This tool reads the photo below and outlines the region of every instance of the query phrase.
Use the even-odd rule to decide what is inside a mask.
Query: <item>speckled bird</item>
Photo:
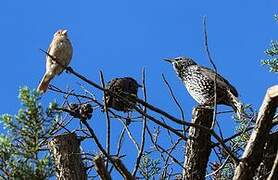
[[[132,98],[137,97],[138,88],[143,86],[138,84],[136,80],[130,77],[124,77],[122,78],[115,78],[108,82],[106,86],[106,88],[121,96],[130,100],[132,100]],[[106,100],[107,107],[110,107],[118,111],[121,111],[126,112],[131,111],[134,107],[136,103],[128,104],[124,102],[116,97],[112,96],[107,93],[106,92],[106,97],[105,102]]]
[[[202,66],[197,64],[193,59],[185,57],[177,57],[175,58],[163,59],[172,64],[174,69],[179,77],[183,82],[187,89],[190,95],[201,105],[208,106],[212,106],[214,103],[214,86],[215,74],[216,76],[216,82],[217,86],[216,90],[217,98],[217,104],[223,104],[232,107],[239,117],[242,110],[242,105],[239,101],[237,97],[238,97],[238,93],[236,89],[224,78],[220,75],[211,69]]]

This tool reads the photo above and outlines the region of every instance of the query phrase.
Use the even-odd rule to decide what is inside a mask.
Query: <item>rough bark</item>
[[[236,167],[235,174],[233,178],[235,180],[241,180],[252,179],[256,172],[256,170],[262,160],[265,144],[269,137],[269,132],[271,128],[272,124],[272,120],[275,114],[278,103],[278,84],[268,89],[258,115],[255,127],[251,135],[240,162],[238,166]]]
[[[277,150],[275,161],[274,161],[272,169],[267,179],[268,180],[276,180],[278,176],[278,152]]]
[[[211,134],[207,131],[203,130],[200,128],[190,127],[189,132],[189,139],[187,140],[186,149],[186,155],[184,163],[183,179],[189,179],[198,180],[205,179],[206,169],[209,157],[211,150]],[[196,108],[193,110],[192,117],[192,123],[198,124],[206,127],[209,128],[211,127],[213,119],[213,109]]]
[[[259,166],[255,176],[255,179],[265,179],[269,174],[273,166],[274,161],[277,153],[278,147],[278,132],[274,132],[276,133],[271,134],[269,139],[266,143],[263,152],[263,159]]]
[[[75,133],[68,133],[70,134],[65,134],[56,136],[50,141],[48,145],[56,167],[56,176],[57,180],[86,180],[87,178],[86,170],[82,161],[80,151],[80,144]]]

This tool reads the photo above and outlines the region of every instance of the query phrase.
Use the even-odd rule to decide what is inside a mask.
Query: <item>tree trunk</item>
[[[80,144],[75,133],[68,133],[70,134],[65,134],[56,136],[49,142],[48,146],[53,157],[55,163],[56,169],[56,176],[57,180],[86,180],[87,178],[86,170],[82,161],[80,151]]]
[[[184,163],[183,179],[198,180],[206,179],[205,178],[207,164],[211,150],[211,134],[207,131],[203,130],[200,128],[190,127],[189,132],[189,139],[187,140],[186,149],[186,155]],[[194,123],[209,128],[211,127],[213,119],[213,109],[196,108],[193,110],[192,117],[192,123]]]

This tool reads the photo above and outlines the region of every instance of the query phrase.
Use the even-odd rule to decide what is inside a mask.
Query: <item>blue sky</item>
[[[17,96],[19,87],[27,85],[31,88],[36,88],[44,72],[45,64],[45,55],[39,51],[39,48],[47,49],[55,31],[60,28],[65,28],[69,30],[69,36],[75,49],[71,65],[74,69],[96,82],[99,82],[99,70],[103,70],[106,80],[116,77],[131,76],[141,82],[141,69],[146,68],[147,76],[147,83],[149,102],[175,115],[178,111],[166,93],[168,92],[161,78],[161,73],[164,73],[174,89],[175,93],[185,110],[187,119],[191,117],[191,109],[196,104],[190,96],[170,66],[161,59],[183,55],[191,57],[202,65],[211,67],[207,58],[204,46],[204,39],[202,21],[203,16],[207,17],[209,44],[210,50],[219,73],[229,80],[237,89],[243,102],[253,104],[254,109],[258,109],[268,87],[277,83],[277,75],[268,72],[268,68],[261,66],[260,60],[266,57],[264,51],[269,45],[271,40],[278,39],[278,24],[274,20],[273,16],[277,11],[278,4],[276,0],[254,1],[249,0],[217,1],[152,0],[129,1],[125,0],[111,1],[72,1],[60,0],[38,1],[34,0],[24,1],[9,0],[0,2],[0,25],[1,53],[0,80],[2,84],[0,92],[0,113],[8,113],[15,114],[20,105]],[[78,87],[76,78],[64,73],[55,79],[52,83],[62,88],[71,87]],[[60,99],[54,93],[46,93],[41,100],[45,104],[54,99]],[[223,127],[231,131],[226,122]]]

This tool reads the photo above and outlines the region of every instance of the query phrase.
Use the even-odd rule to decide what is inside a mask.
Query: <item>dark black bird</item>
[[[108,82],[106,86],[106,89],[108,89],[121,96],[125,98],[131,102],[134,97],[137,97],[138,88],[142,86],[137,83],[137,81],[130,77],[125,77],[121,78],[115,78]],[[107,107],[110,107],[118,111],[122,111],[125,112],[129,111],[133,109],[136,103],[128,104],[117,98],[112,96],[107,93],[106,94],[106,99]]]
[[[223,104],[232,107],[239,117],[241,113],[242,105],[237,98],[238,94],[237,90],[225,79],[220,75],[211,69],[198,65],[193,59],[185,57],[175,57],[177,58],[163,59],[166,61],[171,63],[178,76],[183,82],[187,89],[189,93],[200,105],[209,106],[213,105],[214,101],[214,80],[216,74],[216,79],[217,89],[216,87],[217,104]]]

